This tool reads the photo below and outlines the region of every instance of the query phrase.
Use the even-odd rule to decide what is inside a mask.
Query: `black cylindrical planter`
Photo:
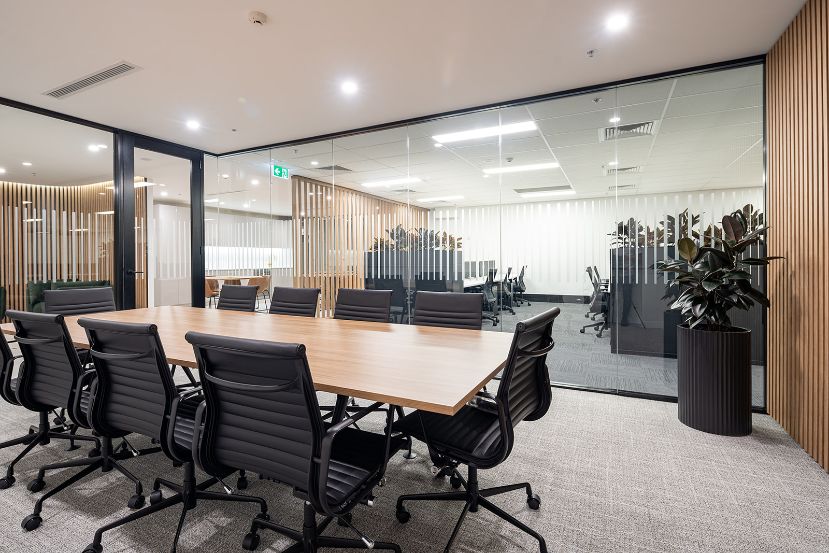
[[[727,332],[692,329],[682,325],[677,327],[678,391],[678,418],[683,424],[698,430],[719,435],[742,436],[750,434],[752,429],[751,392],[751,332],[737,327]]]

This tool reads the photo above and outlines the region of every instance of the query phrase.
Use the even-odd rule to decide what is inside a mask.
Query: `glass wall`
[[[764,219],[762,67],[756,66],[681,76],[550,100],[476,112],[330,140],[219,158],[206,186],[208,295],[224,283],[264,276],[269,288],[276,285],[321,288],[319,316],[331,316],[338,288],[346,287],[393,290],[392,322],[408,325],[418,290],[481,293],[484,329],[512,333],[517,322],[554,306],[563,311],[556,324],[557,353],[549,359],[553,380],[560,384],[663,396],[676,396],[676,313],[667,310],[664,276],[656,273],[653,263],[675,255],[676,240],[687,235],[702,243],[720,234],[722,216],[740,208],[756,224]],[[752,312],[734,318],[753,332],[756,381],[755,404],[763,405],[764,329],[762,313]],[[265,310],[269,299],[264,293],[259,309]]]
[[[43,312],[43,290],[88,285],[110,285],[113,278],[114,249],[113,206],[113,138],[110,133],[6,106],[0,106],[0,248],[0,320],[8,309]]]

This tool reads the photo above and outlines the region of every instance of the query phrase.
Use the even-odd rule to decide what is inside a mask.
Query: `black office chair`
[[[113,291],[111,287],[101,287],[99,288],[75,288],[44,291],[44,312],[49,314],[78,315],[105,312],[111,312],[116,310]]]
[[[407,291],[404,285],[403,277],[399,275],[393,275],[391,276],[366,279],[366,288],[376,290],[390,290],[392,291],[390,309],[392,319],[396,322],[402,323],[409,315]]]
[[[483,293],[462,293],[418,291],[415,296],[415,305],[413,319],[414,325],[474,329],[480,330],[482,324],[482,315]]]
[[[230,285],[224,284],[221,289],[216,309],[251,312],[255,312],[256,302],[258,287],[254,286]]]
[[[436,273],[422,273],[415,278],[415,287],[417,291],[423,291],[444,292],[448,291],[448,284],[443,275]]]
[[[334,318],[338,319],[375,322],[389,322],[392,290],[368,290],[340,288],[337,295],[334,312]]]
[[[75,435],[79,428],[89,428],[81,407],[88,404],[89,394],[81,386],[82,367],[61,315],[52,315],[9,310],[6,315],[13,321],[16,331],[15,339],[21,351],[23,360],[18,377],[12,380],[11,375],[14,358],[6,362],[3,378],[3,398],[39,414],[38,428],[28,440],[12,440],[11,445],[16,441],[28,444],[7,467],[6,476],[0,480],[0,489],[10,488],[15,482],[14,467],[38,445],[48,445],[52,439],[68,440],[71,446],[77,441],[93,442],[97,448],[99,441],[96,437]],[[69,409],[70,423],[61,423],[59,428],[50,428],[49,414],[58,409]],[[30,483],[28,489],[33,492],[41,490],[43,485]],[[4,357],[10,356],[10,351],[2,353]],[[3,339],[5,349],[9,348]]]
[[[483,310],[484,308],[483,318],[493,322],[493,326],[497,326],[499,322],[499,312],[498,299],[494,290],[495,282],[495,276],[497,273],[497,269],[489,269],[487,273],[487,278],[483,287]]]
[[[588,311],[584,317],[590,317],[595,322],[584,325],[580,330],[580,333],[585,334],[587,328],[592,328],[598,331],[596,337],[602,337],[603,333],[609,326],[608,309],[609,311],[609,293],[592,267],[588,266],[586,270],[590,279],[593,290],[588,303]]]
[[[315,317],[317,312],[318,300],[320,293],[320,288],[300,288],[274,287],[269,312],[269,313],[309,317]]]
[[[300,532],[269,521],[265,516],[256,516],[243,542],[244,549],[255,550],[260,541],[259,530],[270,529],[297,541],[288,551],[315,551],[323,547],[401,550],[397,545],[372,541],[353,527],[349,515],[356,506],[373,500],[373,489],[383,478],[387,458],[403,444],[400,438],[349,428],[357,421],[378,407],[377,403],[327,429],[321,418],[304,346],[232,338],[189,332],[185,338],[194,345],[205,396],[196,416],[197,435],[193,444],[199,444],[197,461],[207,474],[217,474],[242,469],[292,487],[294,495],[304,501],[304,525]],[[357,532],[361,540],[322,536],[322,532],[334,519]],[[315,514],[321,514],[326,518],[318,526]],[[387,412],[387,427],[391,426],[393,414]]]
[[[267,506],[263,499],[243,495],[209,492],[206,488],[220,482],[215,476],[197,485],[192,455],[195,412],[203,399],[199,388],[180,389],[174,384],[156,326],[152,324],[125,323],[81,318],[78,323],[86,329],[98,378],[88,417],[94,430],[107,439],[132,433],[143,435],[160,443],[160,450],[176,464],[183,464],[183,484],[179,485],[163,479],[156,479],[150,497],[150,506],[104,526],[96,531],[93,541],[83,553],[102,553],[102,535],[107,531],[175,505],[183,505],[172,548],[175,552],[187,511],[194,509],[199,499],[258,503],[262,513],[267,513]],[[173,490],[176,494],[165,499],[161,491],[161,485]],[[222,473],[220,478],[230,473]]]
[[[490,501],[490,497],[521,489],[526,491],[528,507],[536,511],[540,506],[540,497],[534,494],[529,483],[512,484],[485,489],[479,489],[477,470],[496,467],[507,459],[513,447],[514,427],[524,420],[532,421],[541,418],[548,410],[551,399],[549,372],[545,363],[547,353],[553,349],[552,328],[560,308],[555,308],[518,323],[497,395],[482,394],[453,417],[420,411],[412,413],[394,425],[395,429],[422,440],[428,445],[433,456],[442,456],[451,471],[451,485],[457,489],[463,487],[463,491],[433,494],[402,495],[398,498],[396,516],[401,523],[409,522],[410,516],[403,502],[428,500],[443,501],[464,501],[464,507],[445,550],[449,551],[468,512],[482,507],[537,539],[542,553],[546,553],[546,543],[542,536]],[[468,479],[464,479],[457,469],[458,464],[468,464]]]
[[[517,305],[523,305],[524,302],[529,306],[531,306],[531,302],[525,298],[526,289],[526,285],[524,280],[526,265],[521,267],[518,277],[514,281],[512,291],[513,289],[513,299],[516,301]]]
[[[510,276],[512,268],[508,267],[503,279],[497,285],[498,289],[499,307],[502,310],[506,310],[515,316],[513,297]]]

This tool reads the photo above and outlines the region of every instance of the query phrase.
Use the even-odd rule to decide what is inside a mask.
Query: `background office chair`
[[[428,500],[445,501],[465,501],[463,510],[446,547],[446,552],[450,549],[467,513],[482,507],[537,539],[542,553],[547,552],[545,540],[536,532],[490,501],[489,497],[521,489],[525,489],[528,507],[535,510],[540,507],[540,498],[534,494],[529,483],[514,484],[479,490],[477,470],[495,467],[507,459],[513,447],[513,428],[523,420],[533,421],[541,418],[548,410],[551,399],[549,372],[545,364],[547,354],[555,346],[551,334],[554,321],[560,312],[559,308],[554,308],[529,319],[518,323],[497,395],[480,394],[477,401],[466,406],[454,417],[419,411],[412,413],[394,425],[395,429],[424,441],[433,453],[445,457],[452,472],[451,484],[456,488],[464,487],[463,491],[434,494],[403,495],[398,498],[396,516],[401,523],[409,522],[410,516],[403,502]],[[460,464],[468,465],[468,479],[464,479],[456,467]]]
[[[423,291],[444,292],[448,291],[448,285],[442,274],[436,273],[422,273],[415,278],[415,287],[417,291]]]
[[[269,312],[269,313],[309,317],[315,317],[317,312],[318,300],[320,292],[320,288],[300,288],[274,287]]]
[[[415,296],[415,305],[413,319],[414,325],[474,329],[480,330],[482,324],[482,315],[483,293],[462,293],[418,291]]]
[[[268,301],[270,298],[270,293],[269,289],[270,285],[270,276],[258,276],[248,279],[247,286],[254,286],[257,288],[256,295],[256,306],[258,309],[260,297],[264,301],[266,309],[268,306]]]
[[[521,269],[517,278],[514,280],[512,289],[513,293],[513,298],[517,305],[521,305],[526,302],[527,306],[531,306],[531,302],[524,297],[526,291],[526,286],[524,279],[526,265],[521,267]]]
[[[409,315],[408,297],[402,276],[398,275],[388,276],[389,277],[380,278],[366,279],[367,283],[367,289],[388,290],[392,291],[390,312],[393,319],[396,322],[402,323]]]
[[[483,310],[484,308],[483,318],[493,322],[493,326],[497,326],[499,322],[499,313],[498,300],[494,289],[495,283],[494,279],[498,269],[494,269],[490,268],[487,273],[487,278],[483,288]]]
[[[176,387],[166,362],[166,357],[155,325],[116,322],[81,318],[78,323],[86,329],[98,378],[89,412],[89,420],[94,430],[105,438],[103,451],[107,450],[107,443],[114,437],[135,433],[148,437],[160,443],[160,450],[175,463],[183,464],[183,486],[159,478],[155,481],[149,507],[107,525],[97,530],[93,542],[85,549],[85,553],[101,553],[103,549],[101,545],[103,534],[107,531],[175,505],[184,504],[171,550],[175,551],[186,513],[195,507],[198,499],[250,502],[259,504],[262,512],[267,512],[267,506],[261,498],[204,491],[208,487],[217,483],[218,479],[212,478],[197,486],[191,451],[195,412],[202,399],[199,388],[181,389]],[[177,493],[166,500],[160,490],[162,484]],[[103,456],[95,464],[106,467],[114,461]],[[113,467],[122,471],[116,463]]]
[[[39,427],[23,450],[8,466],[5,478],[0,480],[0,489],[6,489],[15,483],[14,466],[38,445],[46,445],[53,439],[69,440],[71,445],[76,441],[89,441],[98,444],[98,440],[90,436],[79,436],[75,434],[79,427],[88,428],[87,422],[79,407],[88,404],[88,391],[82,391],[81,378],[83,374],[81,364],[65,326],[63,316],[9,310],[6,315],[13,320],[16,331],[15,338],[21,351],[23,359],[18,378],[11,380],[11,363],[7,361],[3,384],[3,399],[10,399],[27,409],[39,413]],[[66,409],[73,406],[77,408],[69,410],[71,422],[59,430],[49,427],[49,413],[60,408]],[[29,484],[28,489],[34,492],[43,488],[42,482],[38,485]]]
[[[383,477],[387,458],[402,445],[402,439],[363,431],[349,427],[380,405],[375,404],[327,429],[321,417],[303,345],[275,343],[208,335],[190,332],[185,337],[195,348],[205,399],[196,416],[197,433],[193,444],[199,444],[197,461],[207,474],[218,474],[241,469],[293,487],[294,495],[305,502],[303,531],[295,531],[271,522],[261,515],[253,520],[250,531],[243,540],[243,548],[254,551],[260,542],[259,529],[272,529],[299,542],[288,551],[315,551],[322,547],[401,550],[397,545],[372,541],[352,526],[349,515],[358,504],[371,500],[373,489]],[[320,536],[334,518],[360,535],[360,540]],[[319,526],[316,521],[316,513],[326,517]],[[393,414],[387,413],[387,428],[391,426]]]
[[[338,319],[377,322],[389,322],[392,290],[368,290],[339,288],[337,296],[333,318]]]
[[[597,337],[602,337],[604,330],[608,328],[609,291],[602,284],[598,276],[594,269],[588,266],[586,270],[591,281],[593,289],[588,305],[588,311],[585,317],[590,316],[595,322],[584,325],[580,330],[583,335],[588,327],[598,330]]]
[[[101,287],[99,288],[74,288],[44,291],[44,313],[50,314],[77,315],[105,312],[111,312],[116,310],[113,291],[111,287]]]
[[[205,296],[208,300],[208,308],[214,305],[220,293],[218,280],[211,278],[205,278]]]
[[[224,284],[221,289],[217,305],[217,309],[224,310],[254,312],[256,308],[258,286],[252,286],[230,285]]]
[[[498,291],[499,305],[500,309],[505,310],[514,315],[515,314],[514,305],[510,276],[512,268],[508,267],[507,271],[502,280],[498,284]]]

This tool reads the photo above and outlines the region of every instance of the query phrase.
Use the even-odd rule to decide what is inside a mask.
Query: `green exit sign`
[[[276,165],[273,165],[273,176],[277,178],[284,179],[290,179],[290,173],[288,169],[284,167]]]

